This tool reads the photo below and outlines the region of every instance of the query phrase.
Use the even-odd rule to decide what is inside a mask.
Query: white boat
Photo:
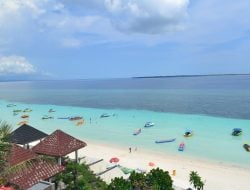
[[[147,127],[145,128],[149,127],[153,127],[155,124],[152,122],[148,122],[146,123],[145,123],[144,127]]]

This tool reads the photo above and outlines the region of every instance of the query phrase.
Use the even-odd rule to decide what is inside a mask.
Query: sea
[[[129,147],[161,153],[186,158],[192,158],[246,167],[250,167],[250,153],[243,148],[243,144],[250,143],[250,75],[229,75],[225,76],[204,76],[153,78],[96,79],[82,80],[25,81],[7,82],[0,82],[0,120],[7,121],[15,130],[23,120],[20,116],[26,113],[13,114],[13,110],[29,108],[33,111],[28,113],[30,117],[26,121],[32,126],[47,133],[60,129],[87,142],[91,141],[124,148],[128,150]],[[64,118],[78,116],[84,117],[84,122],[81,126],[75,121],[70,121]],[[233,128],[240,128],[244,131],[241,136],[236,137],[231,135]],[[156,144],[155,140],[166,140],[176,138],[175,142]],[[188,138],[182,136],[186,130],[193,130],[193,136]],[[154,127],[144,128],[145,122],[154,122]],[[185,151],[178,151],[179,144],[185,142]],[[132,134],[141,127],[142,131],[138,136]],[[53,119],[41,119],[45,116],[53,117]],[[8,104],[15,104],[15,107],[7,107]],[[104,113],[110,117],[99,117]],[[47,112],[51,109],[55,112]]]

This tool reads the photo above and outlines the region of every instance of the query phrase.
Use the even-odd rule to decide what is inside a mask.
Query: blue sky
[[[245,0],[150,0],[51,0],[0,0],[0,78],[43,79],[116,78],[136,76],[161,75],[196,74],[235,73],[250,73],[250,2]]]

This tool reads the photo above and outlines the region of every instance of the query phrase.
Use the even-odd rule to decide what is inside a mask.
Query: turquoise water
[[[99,142],[104,142],[110,144],[127,147],[135,147],[146,150],[151,150],[163,153],[167,153],[184,157],[193,157],[237,165],[250,166],[250,154],[243,149],[242,145],[247,142],[250,143],[250,120],[242,119],[234,119],[201,115],[181,114],[158,112],[142,110],[131,110],[86,108],[67,106],[45,105],[17,103],[17,107],[9,108],[5,106],[11,102],[0,100],[0,119],[4,119],[12,125],[14,129],[18,127],[17,123],[21,121],[20,115],[13,116],[13,109],[20,109],[31,108],[33,111],[29,113],[30,117],[29,122],[30,125],[48,133],[50,133],[57,129],[60,129],[76,137],[88,140],[88,139]],[[76,123],[66,120],[60,120],[56,117],[74,116],[77,115],[83,116],[86,123],[82,126],[75,126]],[[234,127],[243,128],[243,135],[239,137],[235,137],[231,136],[231,132]],[[154,141],[169,138],[176,138],[175,143],[155,144]],[[190,129],[194,131],[194,136],[190,138],[184,138],[183,134],[186,129]],[[182,142],[186,143],[186,148],[184,152],[178,152],[178,145]],[[151,128],[143,128],[146,121],[151,121],[155,123],[155,126]],[[53,115],[55,119],[50,120],[42,120],[42,115]],[[115,114],[108,118],[99,118],[102,113]],[[137,136],[132,135],[134,131],[142,127],[142,133]],[[51,107],[57,112],[49,114],[48,111]]]

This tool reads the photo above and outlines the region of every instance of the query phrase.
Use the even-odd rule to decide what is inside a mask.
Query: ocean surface
[[[14,116],[12,110],[30,108],[34,111],[28,113],[31,117],[27,120],[32,126],[49,133],[57,129],[61,129],[79,138],[93,141],[121,146],[125,148],[132,147],[185,157],[190,157],[250,167],[250,153],[245,151],[242,146],[245,142],[250,144],[250,76],[218,76],[155,78],[133,79],[81,80],[6,82],[0,82],[0,118],[12,124],[14,129],[18,127],[18,123],[24,120],[20,117],[23,113]],[[57,117],[80,116],[84,117],[84,125],[76,127],[77,123]],[[243,136],[235,137],[231,136],[232,128],[243,128]],[[167,139],[176,138],[176,142],[160,144],[155,144],[155,140]],[[188,129],[194,130],[194,136],[185,139],[182,134]],[[178,152],[178,146],[183,141],[186,145],[184,152]],[[148,121],[154,122],[155,126],[151,128],[144,128],[144,124]],[[142,128],[142,133],[135,137],[133,133],[137,128]],[[43,115],[50,115],[55,119],[42,120]],[[107,113],[112,116],[105,118],[99,118],[102,113]],[[6,107],[11,103],[15,103],[16,107]],[[47,112],[52,108],[56,111],[52,113]]]

